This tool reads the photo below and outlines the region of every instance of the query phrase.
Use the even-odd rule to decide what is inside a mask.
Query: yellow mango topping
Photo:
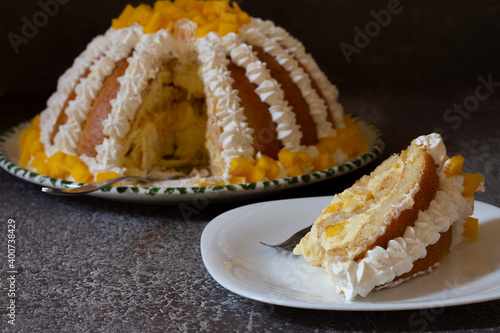
[[[323,214],[331,213],[336,212],[341,210],[344,204],[342,201],[338,201],[338,202],[333,203],[328,206],[328,207],[324,209]]]
[[[337,235],[343,231],[347,222],[348,221],[343,221],[345,222],[338,223],[327,227],[325,231],[327,237],[332,237]]]
[[[115,30],[127,27],[137,23],[144,27],[144,33],[154,33],[161,29],[172,30],[176,21],[187,18],[198,25],[196,32],[197,37],[202,37],[211,32],[215,32],[222,36],[231,33],[237,33],[244,24],[250,23],[251,19],[249,15],[245,12],[235,3],[231,6],[230,1],[226,0],[201,1],[199,0],[177,0],[171,1],[165,0],[156,2],[153,7],[148,5],[142,4],[134,8],[132,5],[128,4],[118,18],[112,20],[112,26]]]
[[[296,177],[304,174],[304,171],[301,165],[299,164],[295,164],[288,168],[286,168],[286,169],[290,177]]]
[[[465,222],[464,224],[464,228],[463,233],[462,232],[463,237],[467,238],[473,241],[478,240],[478,219],[472,217],[468,217]]]
[[[119,174],[115,172],[101,172],[96,175],[96,182],[100,182],[105,181],[110,179],[115,178],[119,176]]]
[[[314,168],[314,171],[318,171],[322,170],[329,169],[335,166],[335,163],[334,158],[332,153],[321,153],[315,158],[314,159],[312,163]]]
[[[230,174],[234,176],[241,176],[245,177],[251,173],[254,167],[255,163],[256,162],[252,159],[242,158],[234,158],[230,163]]]
[[[344,115],[343,119],[345,127],[337,130],[337,138],[339,142],[339,145],[343,152],[351,158],[356,157],[363,153],[367,149],[363,134],[357,123],[352,120],[348,115]]]
[[[75,181],[83,183],[89,183],[93,182],[94,177],[89,171],[88,166],[83,163],[77,163],[71,170],[70,174],[75,180]]]
[[[235,158],[231,161],[229,173],[232,175],[231,183],[250,183],[262,181],[265,178],[272,180],[276,179],[281,174],[281,170],[277,162],[268,156],[263,155],[257,159],[243,158]]]
[[[261,168],[265,173],[267,178],[271,180],[275,179],[281,174],[281,170],[277,162],[271,158],[265,155],[262,155],[261,157],[257,159],[256,166],[257,168]]]
[[[447,161],[445,166],[444,173],[449,177],[461,174],[463,169],[464,161],[464,160],[463,156],[459,154],[451,158]]]
[[[315,146],[317,147],[320,154],[323,153],[328,153],[333,154],[340,146],[339,140],[337,138],[333,137],[326,137],[321,139],[320,139],[318,144]]]
[[[284,149],[278,153],[278,157],[279,161],[283,166],[283,167],[288,168],[296,164],[300,163],[300,160],[298,156],[294,153],[288,150]]]
[[[19,146],[21,153],[19,164],[23,167],[30,167],[36,170],[39,174],[61,179],[66,179],[71,175],[75,181],[80,182],[88,183],[93,181],[94,177],[89,171],[87,166],[79,157],[66,154],[62,152],[58,152],[49,157],[46,156],[43,144],[39,141],[40,135],[40,131],[39,127],[40,117],[36,116],[28,128],[22,131],[19,141]]]
[[[465,173],[461,175],[464,177],[463,187],[464,185],[464,190],[462,193],[463,196],[473,196],[475,191],[484,183],[484,177],[482,174],[478,173],[470,174],[472,173]]]

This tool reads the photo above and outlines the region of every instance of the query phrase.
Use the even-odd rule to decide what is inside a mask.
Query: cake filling
[[[153,81],[144,94],[143,101],[133,122],[134,126],[131,130],[126,140],[125,146],[129,147],[124,159],[123,165],[129,174],[141,174],[146,170],[157,173],[170,172],[174,169],[190,170],[192,168],[208,168],[208,153],[205,147],[205,137],[207,117],[205,108],[203,91],[198,88],[202,86],[196,72],[188,69],[189,65],[181,66],[176,58],[166,64]]]

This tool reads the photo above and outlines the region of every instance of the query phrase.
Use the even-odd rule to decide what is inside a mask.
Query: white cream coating
[[[89,43],[84,51],[74,60],[73,64],[58,80],[57,89],[47,101],[47,108],[41,113],[40,120],[40,128],[41,130],[40,139],[47,151],[48,156],[52,155],[57,149],[53,148],[50,138],[56,122],[62,108],[69,95],[77,84],[80,78],[96,59],[105,52],[109,44],[109,31],[104,35],[100,35],[96,37]]]
[[[54,138],[54,144],[52,148],[47,151],[49,156],[57,151],[61,151],[70,154],[77,155],[77,146],[83,131],[83,125],[89,114],[94,100],[101,89],[104,81],[112,72],[116,66],[116,63],[128,56],[139,39],[142,34],[142,29],[138,26],[133,26],[128,28],[108,31],[110,47],[95,63],[90,66],[90,71],[89,75],[81,80],[79,84],[75,87],[76,96],[75,100],[69,102],[65,111],[68,117],[66,123],[59,127],[59,131]]]
[[[204,87],[208,114],[214,118],[216,122],[216,126],[221,126],[223,130],[219,138],[219,143],[222,148],[221,157],[229,167],[230,160],[236,157],[241,157],[250,158],[254,155],[253,140],[253,129],[249,128],[245,117],[243,108],[241,106],[237,91],[232,88],[232,79],[229,71],[227,67],[229,63],[226,51],[232,47],[223,46],[221,38],[216,33],[210,33],[204,37],[199,39],[197,43],[197,49],[199,56],[200,65],[199,70],[200,77],[204,83]],[[225,42],[228,43],[229,36]]]
[[[250,23],[256,27],[267,33],[269,37],[278,43],[295,57],[306,70],[316,83],[318,87],[321,91],[332,114],[336,128],[344,128],[343,117],[344,111],[342,106],[338,101],[339,92],[335,85],[333,85],[323,71],[321,70],[311,54],[307,53],[303,44],[297,39],[292,36],[283,28],[275,25],[272,21],[265,21],[261,19],[255,19]]]
[[[232,61],[238,66],[246,69],[246,75],[249,81],[257,85],[255,92],[259,95],[261,101],[269,105],[269,111],[273,121],[276,125],[277,137],[286,149],[293,151],[298,151],[300,147],[300,142],[302,135],[296,122],[295,114],[292,111],[285,100],[283,91],[280,87],[277,81],[272,78],[264,63],[262,63],[252,51],[251,47],[247,44],[235,41],[234,46],[229,48]]]
[[[327,108],[324,102],[312,87],[310,78],[304,71],[293,57],[275,41],[264,34],[262,27],[254,26],[250,23],[240,29],[240,35],[242,39],[252,45],[260,47],[268,54],[274,57],[279,64],[287,71],[295,84],[296,84],[309,107],[310,114],[316,126],[318,138],[322,138],[336,135],[331,123],[327,121]]]
[[[327,271],[336,284],[338,291],[344,293],[347,300],[352,301],[356,295],[365,296],[377,286],[390,282],[398,276],[411,270],[414,261],[426,255],[426,247],[438,241],[440,232],[445,232],[455,222],[463,223],[464,219],[472,213],[472,209],[461,194],[463,190],[463,176],[447,177],[443,171],[443,162],[446,158],[446,149],[438,133],[425,136],[415,139],[414,144],[427,147],[428,151],[440,167],[438,171],[440,182],[440,186],[427,211],[420,211],[418,217],[413,226],[407,227],[403,236],[389,241],[387,248],[377,247],[367,252],[366,256],[358,262],[351,261],[343,262],[330,262],[328,266]],[[454,234],[455,238],[462,238],[460,234]]]

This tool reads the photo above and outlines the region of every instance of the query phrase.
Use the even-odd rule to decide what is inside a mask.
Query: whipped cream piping
[[[108,118],[103,121],[103,132],[105,136],[103,143],[95,147],[97,153],[96,160],[100,169],[104,169],[108,166],[115,165],[121,165],[121,161],[128,149],[125,144],[136,114],[142,103],[142,94],[147,88],[149,83],[148,81],[156,76],[159,71],[162,61],[168,52],[168,48],[164,47],[167,43],[170,36],[166,30],[161,30],[156,33],[142,35],[139,42],[135,46],[134,53],[128,60],[129,64],[123,76],[118,79],[120,85],[120,89],[115,99],[110,101],[112,108]]]
[[[348,300],[353,300],[356,295],[365,296],[377,286],[390,282],[396,277],[411,270],[414,261],[425,256],[427,246],[436,242],[440,237],[439,233],[444,232],[456,221],[463,223],[464,219],[472,213],[471,208],[461,194],[463,190],[463,176],[447,177],[443,171],[443,162],[446,158],[446,149],[440,137],[436,134],[426,135],[415,140],[414,144],[427,147],[428,152],[432,155],[435,161],[439,161],[439,168],[440,186],[434,200],[431,201],[429,209],[425,211],[420,211],[418,217],[413,226],[407,227],[403,236],[389,241],[386,249],[378,246],[367,252],[366,256],[358,262],[350,261],[342,262],[331,261],[326,268],[329,275],[336,283],[338,290],[343,292]]]
[[[334,119],[336,128],[341,128],[345,127],[343,120],[344,111],[341,104],[338,101],[339,92],[335,85],[333,85],[323,71],[321,70],[311,54],[307,53],[303,44],[297,39],[292,36],[284,29],[275,25],[272,21],[264,21],[260,19],[254,19],[256,20],[251,22],[256,26],[261,26],[262,31],[267,31],[269,36],[292,54],[306,70],[316,83],[326,101]]]
[[[309,107],[310,114],[317,128],[317,134],[318,138],[330,136],[334,136],[335,132],[331,123],[327,121],[327,114],[328,110],[324,101],[318,96],[317,91],[313,89],[310,77],[303,69],[290,53],[274,40],[268,37],[262,32],[267,30],[258,24],[257,18],[254,24],[253,20],[249,25],[243,27],[240,32],[242,38],[252,45],[260,47],[267,53],[275,58],[282,67],[289,72],[290,76],[301,92],[305,100]]]
[[[69,95],[77,84],[80,78],[96,59],[105,52],[109,43],[109,31],[104,35],[100,35],[96,37],[89,43],[84,51],[74,60],[73,64],[58,80],[57,89],[47,101],[47,108],[41,113],[40,120],[40,131],[41,129],[40,139],[47,151],[48,156],[52,155],[57,149],[53,149],[50,138],[58,117]]]
[[[272,78],[264,63],[262,63],[252,51],[250,46],[241,42],[235,42],[229,49],[232,61],[238,66],[246,69],[246,75],[249,81],[257,85],[257,89],[255,91],[263,102],[269,105],[269,111],[273,121],[276,125],[277,138],[281,141],[283,147],[292,151],[297,151],[300,147],[300,142],[302,135],[296,121],[295,115],[290,108],[284,98],[284,93],[277,81]]]
[[[138,26],[131,27],[118,30],[110,29],[107,34],[110,43],[110,47],[90,68],[90,74],[85,78],[74,88],[77,95],[75,100],[69,102],[66,112],[68,118],[66,124],[60,127],[59,131],[54,138],[54,145],[52,150],[48,155],[57,151],[62,151],[69,154],[76,154],[77,146],[82,134],[83,129],[82,125],[87,118],[92,106],[92,104],[103,85],[104,80],[110,75],[115,67],[117,62],[128,56],[142,34],[142,29]]]
[[[221,157],[225,160],[227,174],[229,166],[231,160],[236,157],[252,158],[254,154],[253,141],[253,129],[249,128],[245,117],[243,108],[241,106],[237,91],[232,88],[232,80],[228,68],[227,49],[231,49],[231,46],[224,46],[220,37],[214,33],[210,33],[197,41],[197,50],[199,54],[199,59],[200,65],[199,69],[200,77],[203,80],[208,114],[214,118],[216,122],[216,126],[222,128],[222,132],[218,138],[220,147],[222,148]],[[227,37],[226,45],[231,37]]]
[[[172,58],[176,58],[183,62],[196,62],[196,57],[194,53],[194,45],[196,25],[187,19],[176,21],[174,28],[175,33],[171,34],[166,29],[150,34],[142,34],[134,49],[133,55],[128,59],[129,65],[123,76],[118,79],[120,83],[120,89],[115,99],[111,100],[112,109],[107,119],[103,120],[103,132],[106,136],[101,144],[96,147],[97,154],[95,162],[88,168],[92,171],[107,170],[111,166],[120,166],[128,150],[127,139],[131,130],[131,126],[142,103],[142,95],[149,85],[150,80],[156,77],[165,61]]]

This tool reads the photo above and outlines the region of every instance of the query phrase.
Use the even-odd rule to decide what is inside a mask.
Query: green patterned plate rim
[[[256,197],[268,194],[329,179],[343,175],[358,169],[374,160],[385,149],[385,140],[381,131],[374,125],[361,117],[350,115],[353,120],[358,123],[367,143],[368,148],[366,152],[357,158],[332,168],[295,177],[289,177],[281,179],[245,184],[201,187],[151,187],[129,186],[111,186],[88,195],[101,197],[107,199],[123,201],[153,203],[168,203],[191,202],[202,196],[214,201],[230,201]],[[0,167],[9,173],[26,181],[47,187],[62,188],[69,188],[84,185],[81,183],[59,179],[38,174],[18,166],[20,153],[18,149],[18,141],[22,130],[29,126],[29,122],[25,122],[6,131],[0,138]]]

